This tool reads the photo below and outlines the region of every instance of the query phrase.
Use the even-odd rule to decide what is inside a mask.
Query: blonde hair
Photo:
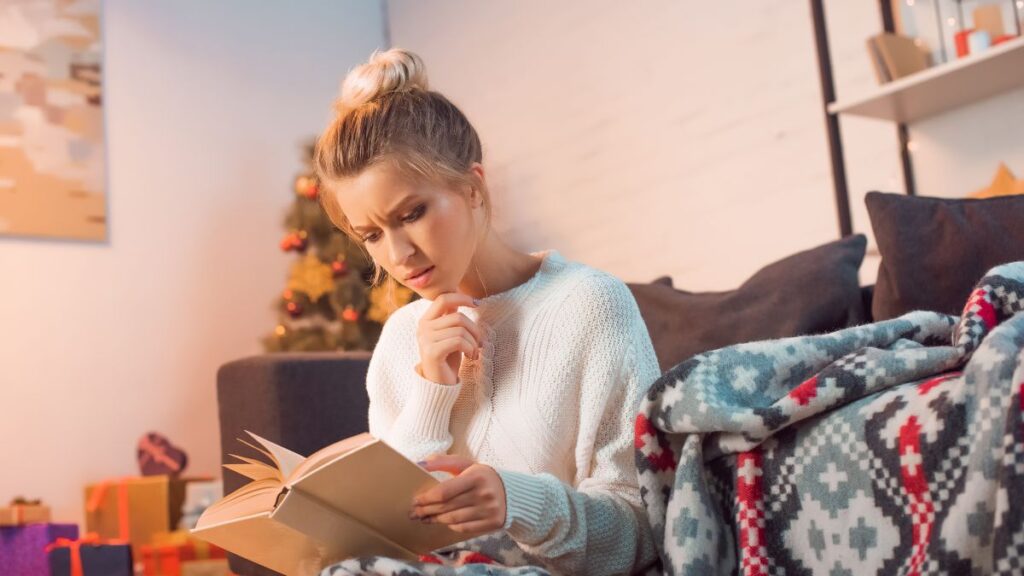
[[[329,192],[332,183],[355,177],[367,168],[380,164],[388,165],[415,182],[429,182],[453,188],[468,185],[479,189],[482,194],[487,226],[491,219],[491,200],[485,185],[470,170],[472,163],[482,161],[482,147],[477,133],[463,113],[443,95],[429,89],[425,65],[419,56],[405,49],[392,48],[383,52],[375,50],[367,62],[351,70],[343,80],[340,96],[334,103],[335,116],[317,140],[313,157],[314,168],[322,189],[329,191],[319,195],[321,205],[335,226],[361,245],[362,241],[341,209],[334,194]],[[376,267],[374,284],[382,278],[381,267]]]

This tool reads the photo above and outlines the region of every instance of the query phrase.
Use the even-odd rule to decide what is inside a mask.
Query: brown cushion
[[[864,235],[855,235],[798,253],[764,267],[734,291],[697,293],[674,289],[670,277],[664,276],[649,284],[629,284],[648,328],[661,367],[663,371],[696,354],[737,343],[831,331],[868,321],[858,276],[858,271],[865,253],[866,239]]]
[[[959,316],[973,286],[989,269],[1000,264],[1024,259],[1024,196],[1010,196],[987,199],[949,199],[917,197],[898,194],[871,192],[866,197],[866,204],[882,260],[878,272],[872,306],[873,317],[877,320],[891,319],[913,310],[930,310]]]

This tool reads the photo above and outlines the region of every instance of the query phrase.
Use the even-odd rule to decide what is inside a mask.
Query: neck
[[[458,286],[461,291],[475,298],[482,298],[511,289],[529,280],[538,270],[541,260],[529,254],[514,249],[506,244],[494,232],[489,232],[476,251],[463,279]]]

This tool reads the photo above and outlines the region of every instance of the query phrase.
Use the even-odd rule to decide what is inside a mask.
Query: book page
[[[376,439],[368,433],[361,433],[328,445],[311,455],[301,464],[283,481],[287,483],[298,479],[308,474],[338,457],[348,453],[371,442]]]
[[[282,477],[286,478],[290,477],[294,469],[300,465],[306,458],[259,436],[247,430],[245,431],[264,447],[281,472]]]
[[[401,546],[418,554],[424,554],[440,547],[469,539],[441,524],[426,524],[408,517],[414,495],[440,482],[431,474],[382,441],[374,441],[334,459],[296,480],[289,481],[287,485],[292,491],[300,491],[363,524]]]
[[[261,479],[252,482],[236,490],[210,506],[203,512],[197,522],[197,527],[213,525],[221,522],[259,513],[268,513],[274,510],[277,497],[282,488],[280,482],[275,479]]]

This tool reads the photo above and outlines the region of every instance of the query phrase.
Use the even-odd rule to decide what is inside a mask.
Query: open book
[[[274,465],[232,454],[239,462],[223,466],[253,480],[207,508],[191,532],[197,537],[288,576],[315,574],[326,565],[355,556],[378,555],[415,560],[417,556],[469,538],[440,524],[426,524],[408,518],[414,495],[440,482],[437,478],[380,440],[365,433],[339,441],[305,457],[247,431],[261,446],[239,439],[244,444],[264,454]]]

